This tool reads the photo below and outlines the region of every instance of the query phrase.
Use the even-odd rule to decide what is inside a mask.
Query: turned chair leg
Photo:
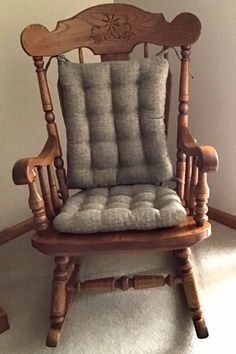
[[[190,310],[196,332],[198,338],[204,338],[208,337],[208,332],[202,310],[199,298],[197,282],[195,274],[193,269],[193,265],[191,261],[191,252],[190,248],[184,248],[186,249],[176,250],[174,253],[177,259],[179,273],[183,280],[183,285],[184,291],[188,306]]]
[[[78,259],[74,258],[70,258],[66,256],[59,256],[55,258],[56,267],[54,271],[54,275],[52,287],[51,301],[50,316],[50,320],[51,324],[46,341],[46,345],[50,347],[56,347],[59,339],[62,326],[64,322],[69,305],[72,299],[74,293],[73,289],[73,285],[76,282],[79,269]],[[68,282],[71,285],[68,291],[67,288]]]

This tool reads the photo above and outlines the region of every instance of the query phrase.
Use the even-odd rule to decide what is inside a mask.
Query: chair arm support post
[[[210,192],[207,181],[207,173],[205,172],[199,171],[198,181],[195,192],[195,199],[196,201],[194,218],[196,222],[197,226],[202,226],[208,219],[207,213],[208,211],[207,203],[210,195]]]
[[[40,154],[36,157],[26,158],[21,159],[16,162],[13,168],[13,172],[12,174],[13,180],[16,185],[21,185],[31,183],[35,180],[35,175],[34,168],[40,166],[46,166],[53,162],[58,154],[58,146],[56,138],[54,136],[50,136],[47,141],[43,149]]]
[[[34,216],[33,219],[35,229],[40,232],[45,231],[47,228],[49,223],[47,217],[45,209],[44,201],[39,193],[37,189],[37,185],[34,179],[33,181],[28,183],[30,195],[29,193],[29,205],[32,211]]]

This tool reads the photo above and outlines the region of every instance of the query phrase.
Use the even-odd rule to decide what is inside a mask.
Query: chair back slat
[[[188,207],[189,209],[189,213],[190,215],[194,215],[195,205],[196,204],[195,197],[195,192],[198,181],[198,168],[196,164],[197,160],[196,157],[193,157],[192,164],[192,171],[190,188],[189,195],[189,203]]]
[[[59,201],[57,188],[54,171],[52,164],[51,164],[47,166],[48,179],[49,181],[50,191],[52,203],[56,214],[58,214],[60,210],[60,201]]]
[[[83,51],[82,47],[79,47],[78,50],[79,57],[79,61],[80,63],[84,63],[84,60]]]
[[[40,184],[41,190],[45,205],[45,208],[48,219],[50,219],[54,218],[56,214],[55,213],[52,202],[51,197],[48,186],[46,180],[45,174],[42,166],[37,167]]]
[[[189,204],[190,188],[191,184],[192,166],[192,156],[187,156],[186,159],[186,165],[185,178],[185,182],[184,195],[185,205],[186,209],[189,209]]]
[[[148,44],[146,41],[144,44],[144,58],[147,58],[148,56]]]
[[[102,63],[104,61],[112,61],[125,60],[129,60],[130,58],[130,57],[129,53],[110,53],[108,54],[101,54],[101,59]]]

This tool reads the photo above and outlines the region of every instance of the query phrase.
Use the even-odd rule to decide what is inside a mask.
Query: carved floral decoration
[[[110,15],[106,14],[105,14],[103,19],[100,21],[104,23],[103,25],[96,25],[92,26],[91,31],[91,36],[88,38],[94,40],[95,44],[100,44],[104,41],[114,38],[114,39],[129,40],[135,35],[135,33],[131,31],[131,27],[130,23],[126,22],[122,22],[120,18],[115,16],[115,14]]]

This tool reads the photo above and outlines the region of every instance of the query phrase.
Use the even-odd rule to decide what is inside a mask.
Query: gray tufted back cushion
[[[164,125],[164,112],[166,89],[166,83],[168,72],[168,61],[162,57],[146,58],[140,61],[122,61],[81,64],[73,63],[61,55],[58,59],[59,73],[59,84],[62,107],[67,133],[68,188],[86,188],[124,184],[157,183],[172,179],[172,168],[167,149]]]

